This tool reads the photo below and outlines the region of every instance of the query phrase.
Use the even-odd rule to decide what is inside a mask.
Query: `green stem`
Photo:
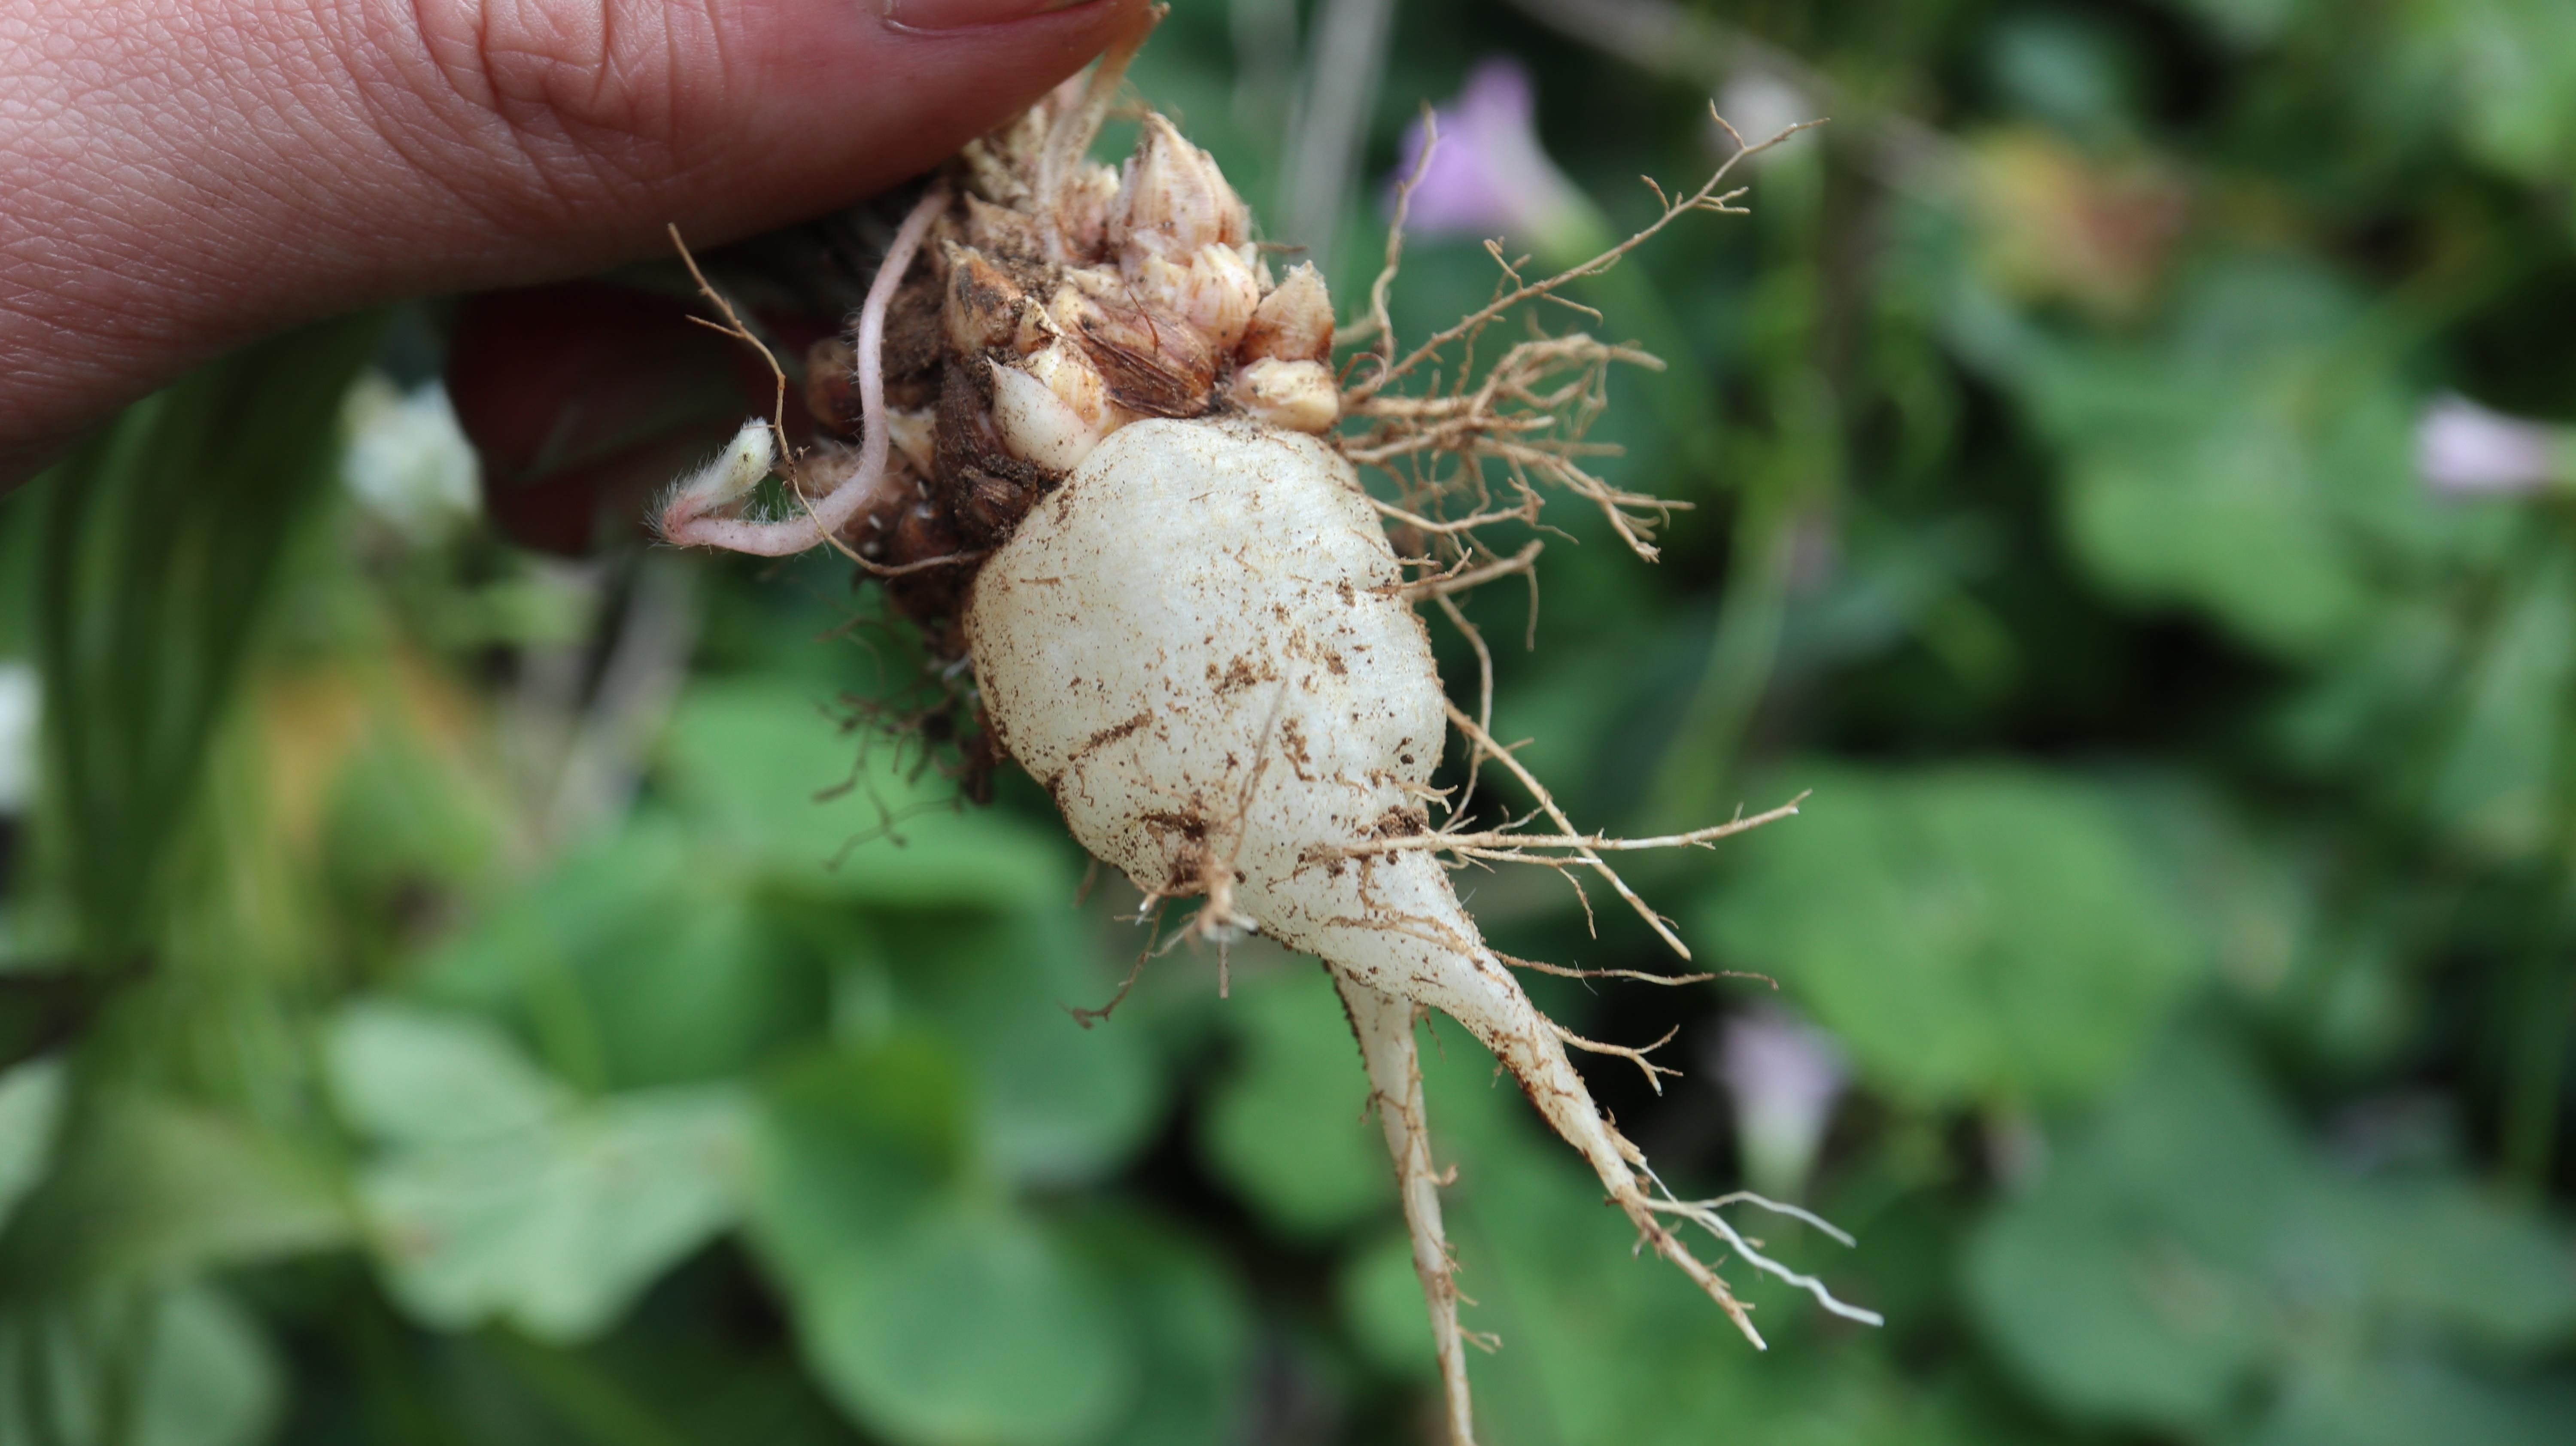
[[[2501,1154],[2506,1179],[2534,1199],[2545,1190],[2551,1172],[2571,1026],[2576,1024],[2576,958],[2571,958],[2571,922],[2576,922],[2576,727],[2576,690],[2570,690],[2552,758],[2551,796],[2553,825],[2543,858],[2545,898],[2535,915],[2515,1011],[2519,1020],[2503,1108]],[[2557,533],[2563,547],[2576,538],[2576,524],[2562,515]]]
[[[2523,966],[2521,987],[2515,990],[2521,1024],[2514,1039],[2501,1126],[2501,1155],[2505,1178],[2519,1192],[2535,1200],[2544,1192],[2551,1173],[2571,1020],[2576,1013],[2576,971],[2569,968],[2567,888],[2562,882],[2551,907],[2544,910],[2540,935]]]

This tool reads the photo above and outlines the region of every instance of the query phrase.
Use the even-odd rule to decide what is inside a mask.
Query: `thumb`
[[[28,456],[215,352],[304,320],[403,295],[518,284],[582,273],[658,249],[666,222],[709,244],[832,209],[919,171],[1027,104],[1147,17],[1145,0],[237,0],[23,0],[0,22],[0,188],[0,356],[0,458]]]

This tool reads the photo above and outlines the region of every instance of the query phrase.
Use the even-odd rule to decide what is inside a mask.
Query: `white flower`
[[[354,387],[345,409],[348,440],[342,463],[344,480],[364,508],[416,544],[433,542],[476,513],[479,503],[477,459],[443,387],[434,381],[405,394],[381,374],[369,373]]]
[[[1760,144],[1792,126],[1817,119],[1818,110],[1806,94],[1790,82],[1766,70],[1746,68],[1731,75],[1715,100],[1717,112],[1747,146]],[[1731,152],[1734,142],[1729,138],[1724,143]]]
[[[2416,427],[2416,462],[2423,481],[2436,492],[2451,495],[2528,493],[2567,480],[2567,430],[2504,415],[2452,394],[2438,398],[2423,412]]]
[[[40,686],[38,672],[25,662],[0,663],[0,815],[23,813],[34,795],[38,768],[38,727],[40,712]]]

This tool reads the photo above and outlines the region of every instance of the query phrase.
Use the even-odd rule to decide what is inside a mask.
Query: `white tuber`
[[[1403,358],[1392,349],[1383,278],[1370,299],[1374,348],[1336,375],[1332,305],[1322,276],[1302,264],[1274,283],[1247,238],[1247,212],[1211,159],[1155,114],[1121,173],[1086,159],[1132,45],[1012,124],[973,143],[926,191],[895,236],[848,343],[858,415],[824,418],[860,446],[822,452],[839,475],[813,496],[800,458],[779,463],[763,422],[666,499],[660,519],[670,541],[774,554],[829,539],[887,581],[891,596],[947,657],[971,663],[987,758],[1014,759],[1046,787],[1076,838],[1154,900],[1199,897],[1193,931],[1220,943],[1251,930],[1322,958],[1347,1006],[1389,1147],[1438,1349],[1454,1446],[1473,1443],[1465,1361],[1413,1033],[1424,1009],[1450,1014],[1493,1053],[1653,1248],[1709,1293],[1758,1346],[1746,1309],[1666,1224],[1687,1220],[1846,1317],[1876,1321],[1758,1251],[1716,1209],[1751,1197],[1677,1200],[1596,1108],[1566,1046],[1623,1056],[1657,1077],[1644,1051],[1583,1041],[1541,1015],[1458,901],[1444,859],[1536,862],[1597,873],[1677,951],[1680,943],[1601,858],[1618,848],[1700,846],[1788,811],[1653,841],[1580,835],[1520,764],[1444,693],[1416,602],[1433,602],[1464,628],[1450,593],[1531,567],[1535,543],[1508,558],[1474,540],[1478,524],[1535,518],[1538,481],[1590,498],[1641,557],[1665,504],[1614,489],[1581,467],[1607,364],[1651,359],[1580,336],[1538,337],[1512,346],[1478,384],[1403,396],[1388,387],[1554,281],[1524,285]],[[1425,804],[1453,728],[1467,741],[1470,772],[1489,760],[1528,787],[1556,832],[1434,830]],[[773,464],[797,484],[802,513],[763,521],[736,513]],[[1410,470],[1400,507],[1364,492],[1353,462]],[[1721,172],[1643,233],[1693,209],[1727,210]],[[1437,556],[1411,576],[1389,542],[1390,521]],[[900,347],[886,342],[898,290],[913,298]],[[1493,498],[1482,467],[1506,469],[1518,502]],[[1634,240],[1567,277],[1611,264]]]
[[[1424,626],[1404,598],[1406,578],[1349,463],[1319,440],[1250,423],[1147,421],[1106,440],[980,570],[965,617],[970,650],[997,741],[1047,788],[1079,842],[1155,897],[1204,895],[1207,930],[1252,929],[1322,958],[1346,992],[1356,987],[1451,1015],[1501,1060],[1556,1131],[1579,1151],[1644,1236],[1701,1284],[1752,1334],[1739,1304],[1657,1217],[1668,1205],[1638,1174],[1644,1160],[1600,1116],[1555,1027],[1539,1013],[1466,915],[1434,850],[1353,848],[1429,832],[1421,802],[1446,740],[1446,705]],[[1434,1295],[1436,1330],[1456,1333]]]

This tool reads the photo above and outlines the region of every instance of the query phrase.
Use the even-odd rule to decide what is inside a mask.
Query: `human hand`
[[[0,0],[0,461],[0,488],[24,479],[98,418],[227,348],[304,321],[403,296],[525,285],[581,274],[666,248],[667,223],[711,244],[830,210],[919,171],[1026,105],[1144,18],[1141,0],[490,0]]]

